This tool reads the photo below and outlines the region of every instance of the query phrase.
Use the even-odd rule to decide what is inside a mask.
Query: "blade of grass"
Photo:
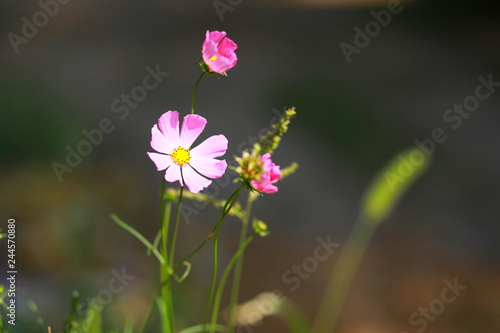
[[[391,160],[376,176],[364,195],[361,212],[346,242],[334,268],[323,299],[321,303],[312,327],[311,332],[316,333],[331,333],[337,325],[338,319],[354,277],[365,252],[377,227],[391,212],[401,197],[427,168],[430,163],[430,158],[420,151],[418,147],[413,147],[404,151]],[[415,154],[421,154],[420,163],[409,163],[415,160]]]

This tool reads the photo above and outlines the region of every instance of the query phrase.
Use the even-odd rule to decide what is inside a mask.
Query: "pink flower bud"
[[[237,62],[237,57],[234,51],[237,49],[237,44],[230,39],[226,37],[226,32],[214,31],[210,32],[206,31],[206,38],[202,46],[202,53],[203,61],[208,67],[209,71],[221,74],[225,74],[225,72],[234,67]]]

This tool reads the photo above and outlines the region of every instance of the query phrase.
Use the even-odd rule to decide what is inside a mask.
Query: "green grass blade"
[[[45,331],[45,327],[39,309],[36,304],[32,299],[27,299],[27,304],[30,310],[35,316],[35,322],[40,328],[42,333],[46,332]]]
[[[362,210],[361,214],[363,218],[374,223],[379,223],[389,215],[399,200],[421,174],[426,170],[430,163],[430,157],[426,156],[418,147],[413,147],[402,152],[390,161],[386,166],[375,178],[368,189],[365,193],[362,204]]]
[[[337,324],[340,313],[359,265],[377,227],[391,212],[401,197],[428,167],[430,163],[430,158],[417,148],[417,146],[404,151],[391,160],[376,177],[365,193],[361,212],[345,244],[334,268],[329,282],[312,327],[311,332],[318,333],[331,333]]]

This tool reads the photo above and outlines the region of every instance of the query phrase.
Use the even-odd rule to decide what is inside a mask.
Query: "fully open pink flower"
[[[237,62],[237,57],[234,51],[237,49],[237,44],[230,39],[226,37],[226,32],[214,31],[210,32],[206,31],[206,38],[202,46],[202,55],[204,63],[208,66],[209,70],[216,73],[223,74],[227,71],[235,66]]]
[[[280,166],[275,165],[272,161],[270,153],[265,153],[260,159],[263,163],[263,171],[260,175],[260,180],[251,180],[251,184],[254,189],[260,192],[267,193],[276,193],[279,189],[271,183],[277,182],[281,177]]]
[[[227,164],[225,160],[214,159],[223,155],[227,151],[228,141],[224,135],[215,135],[210,137],[193,149],[189,148],[202,132],[207,122],[204,117],[194,114],[185,115],[180,132],[179,131],[179,113],[176,111],[168,111],[159,118],[158,123],[152,127],[152,132],[151,147],[160,153],[152,152],[147,153],[156,166],[158,171],[165,170],[165,180],[169,182],[174,182],[179,181],[182,187],[186,184],[190,192],[197,193],[211,184],[212,180],[206,178],[218,178],[222,176],[227,168]]]

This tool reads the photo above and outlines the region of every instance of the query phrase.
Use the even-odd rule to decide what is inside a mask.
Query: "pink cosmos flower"
[[[235,66],[237,62],[237,57],[234,52],[237,48],[237,44],[230,39],[226,37],[226,32],[214,31],[210,32],[206,31],[206,38],[202,46],[202,55],[204,63],[208,66],[209,70],[216,73],[223,74],[227,71]]]
[[[263,171],[260,175],[260,180],[251,180],[251,184],[254,189],[260,192],[267,193],[276,193],[278,190],[278,188],[271,184],[277,182],[281,177],[280,166],[275,165],[272,161],[270,153],[265,153],[260,159],[261,162],[263,162]]]
[[[190,148],[193,143],[201,133],[206,125],[207,121],[204,117],[194,114],[185,115],[180,132],[179,130],[179,113],[176,111],[168,111],[158,119],[158,123],[153,126],[151,131],[152,135],[151,143],[151,147],[160,153],[152,152],[147,153],[156,166],[158,171],[165,170],[165,180],[169,182],[174,182],[179,181],[182,187],[185,183],[191,193],[197,193],[211,184],[212,180],[206,178],[218,178],[222,176],[227,168],[227,164],[225,160],[219,160],[214,158],[222,156],[226,151],[228,146],[228,141],[224,135],[215,135],[210,137],[194,148]]]

